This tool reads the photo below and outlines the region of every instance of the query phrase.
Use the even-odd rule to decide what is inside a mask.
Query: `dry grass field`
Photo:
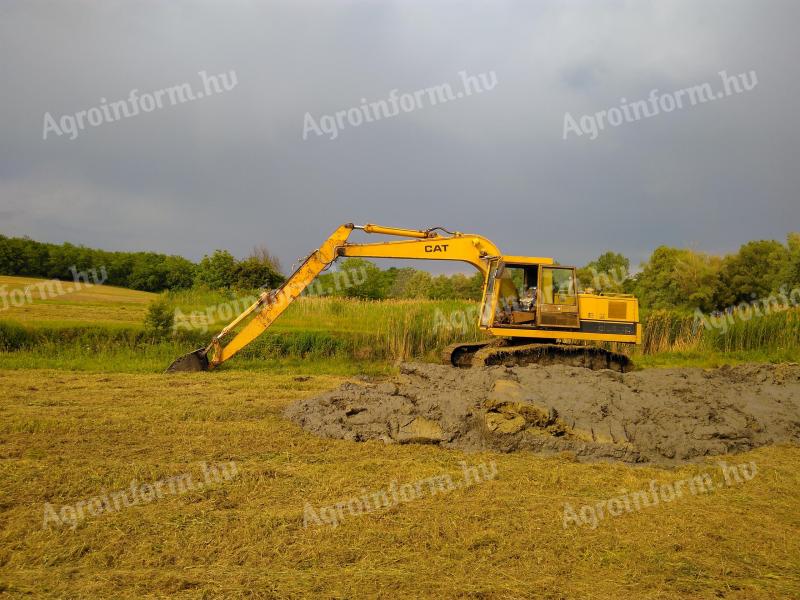
[[[10,597],[131,598],[172,596],[190,598],[243,597],[284,598],[316,597],[611,598],[787,598],[800,596],[800,513],[798,502],[800,448],[774,447],[724,459],[732,464],[754,462],[758,472],[749,482],[600,520],[596,526],[564,524],[564,502],[578,507],[648,487],[652,479],[664,484],[704,473],[721,480],[715,462],[670,470],[575,462],[568,456],[543,457],[531,454],[466,454],[425,446],[390,446],[318,439],[281,419],[281,411],[289,401],[333,387],[341,377],[235,372],[178,375],[95,373],[19,369],[0,371],[0,482],[0,591]],[[468,487],[431,494],[363,515],[348,515],[335,527],[319,523],[304,527],[305,503],[315,508],[445,473],[461,479],[463,464],[496,464],[496,477]],[[60,524],[46,515],[46,502],[57,512],[99,496],[188,474],[203,482],[202,465],[236,464],[236,476],[92,516],[84,505],[82,518]]]

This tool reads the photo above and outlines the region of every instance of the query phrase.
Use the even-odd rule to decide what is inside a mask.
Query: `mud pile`
[[[310,432],[325,437],[362,441],[380,439],[387,443],[427,443],[466,450],[531,451],[550,453],[569,451],[582,460],[617,460],[634,463],[672,463],[698,460],[707,455],[742,452],[765,444],[800,443],[800,365],[746,365],[713,369],[654,369],[625,373],[562,366],[488,367],[463,370],[441,365],[411,363],[402,365],[400,376],[384,382],[351,382],[319,397],[297,401],[288,407],[285,416]]]

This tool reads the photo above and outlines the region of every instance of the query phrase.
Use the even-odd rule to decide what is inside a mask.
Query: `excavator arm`
[[[310,254],[278,290],[262,293],[256,302],[220,331],[207,346],[179,358],[170,365],[166,372],[207,370],[217,366],[229,359],[264,332],[313,281],[323,271],[339,257],[360,257],[459,261],[468,263],[479,269],[486,277],[490,258],[500,257],[500,251],[492,242],[481,236],[451,232],[438,228],[423,230],[400,229],[370,224],[362,226],[343,224],[318,248]],[[354,229],[362,230],[366,233],[412,238],[400,241],[354,244],[348,243],[348,238]],[[250,316],[251,320],[223,346],[223,339]]]

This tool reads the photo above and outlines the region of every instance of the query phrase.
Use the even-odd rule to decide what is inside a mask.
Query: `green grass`
[[[733,365],[747,363],[776,363],[800,362],[800,351],[796,350],[752,350],[728,352],[721,352],[701,350],[662,352],[654,354],[645,354],[637,353],[633,355],[633,361],[637,368],[667,368],[690,367],[715,368],[725,365]]]
[[[295,334],[299,332],[353,338],[348,350],[354,357],[366,352],[380,358],[394,359],[421,356],[455,341],[480,339],[482,335],[477,328],[477,304],[469,301],[391,300],[378,301],[325,297],[302,297],[293,303],[270,328],[271,333]],[[248,305],[243,300],[251,295],[191,290],[168,294],[169,302],[180,311],[177,326],[179,330],[205,330],[213,334]],[[220,314],[229,304],[238,309],[225,313],[226,318],[220,318]],[[213,317],[209,322],[200,315]]]
[[[0,352],[0,368],[11,369],[56,369],[68,371],[85,371],[97,373],[109,372],[120,373],[161,373],[177,357],[186,353],[188,347],[175,344],[157,344],[135,349],[117,349],[95,352],[73,347],[55,347],[51,349],[44,348],[38,351]],[[259,358],[240,357],[224,366],[224,370],[239,372],[302,373],[314,375],[377,375],[395,372],[394,367],[385,361],[364,360],[354,361],[348,357],[337,357],[307,358],[293,356]]]
[[[34,298],[32,304],[0,312],[0,365],[10,368],[45,367],[132,372],[159,372],[177,356],[207,344],[211,337],[249,304],[255,293],[220,292],[196,289],[164,294],[178,316],[175,333],[153,335],[142,327],[147,304],[159,296],[100,285],[50,299]],[[466,301],[393,300],[375,301],[326,297],[304,297],[293,303],[271,328],[223,368],[258,368],[286,361],[306,361],[319,367],[326,361],[336,365],[334,372],[354,374],[363,362],[365,370],[374,371],[377,366],[411,358],[438,361],[441,349],[452,342],[477,340],[484,337],[477,327],[477,303]],[[707,367],[744,362],[800,362],[800,308],[745,321],[736,321],[725,333],[696,326],[694,316],[666,311],[653,311],[645,317],[643,345],[632,352],[634,363],[640,367],[691,366]],[[4,284],[19,290],[40,280],[3,277]]]
[[[131,297],[151,302],[157,295],[112,290],[104,295],[104,304],[99,308],[92,301],[76,313],[64,313],[62,298],[35,301],[29,308],[36,309],[39,321],[32,312],[17,320],[21,313],[17,310],[0,313],[0,365],[10,368],[51,367],[87,370],[115,370],[127,372],[161,371],[179,355],[207,344],[211,337],[248,305],[254,293],[214,292],[206,290],[190,290],[165,294],[178,316],[174,333],[154,334],[143,329],[145,308],[141,308],[140,321],[108,320],[108,311],[129,306]],[[382,301],[313,297],[298,299],[267,332],[241,352],[226,368],[258,368],[264,364],[275,365],[281,361],[309,361],[320,365],[327,360],[337,372],[350,374],[362,371],[374,372],[378,363],[385,364],[414,357],[437,360],[439,350],[453,341],[479,339],[481,335],[472,320],[458,320],[462,314],[475,315],[475,303],[464,301]],[[453,328],[450,323],[451,315],[456,315],[452,323],[465,324],[464,328]],[[17,286],[29,285],[32,280],[22,280]]]
[[[708,320],[709,327],[703,325],[694,315],[662,310],[652,312],[644,319],[643,354],[652,354],[668,351],[695,350],[717,352],[762,351],[797,351],[800,347],[800,308],[789,309],[747,319],[735,318],[730,322],[724,321],[722,317]]]
[[[697,322],[695,316],[671,311],[655,311],[646,316],[644,323],[643,345],[633,353],[634,362],[641,367],[670,366],[696,366],[709,367],[746,362],[800,362],[800,308],[786,310],[747,320],[735,319],[733,324],[725,323],[723,328],[708,328]]]
[[[89,285],[81,284],[78,290],[73,282],[61,282],[51,288],[42,285],[48,280],[24,277],[0,276],[0,284],[10,294],[15,290],[29,290],[30,301],[19,302],[19,296],[12,296],[0,306],[0,320],[7,320],[24,323],[31,326],[82,326],[92,324],[98,324],[140,326],[143,320],[149,303],[158,296],[154,294],[104,285]]]

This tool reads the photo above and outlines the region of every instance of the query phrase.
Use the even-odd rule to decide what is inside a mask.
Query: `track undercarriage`
[[[492,340],[484,342],[458,343],[447,347],[442,354],[443,363],[462,368],[497,365],[510,366],[521,366],[533,364],[544,365],[553,365],[558,364],[588,368],[593,370],[608,369],[620,372],[625,372],[631,369],[632,365],[630,358],[623,354],[592,346],[552,343],[524,343],[512,340]]]

